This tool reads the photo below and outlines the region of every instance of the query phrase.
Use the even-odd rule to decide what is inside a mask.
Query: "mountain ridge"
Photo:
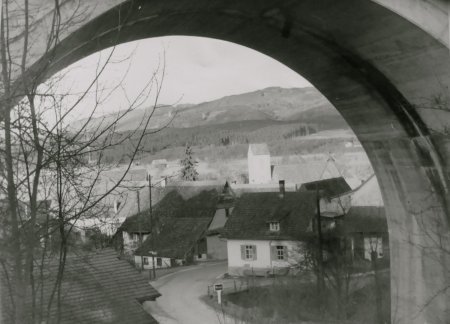
[[[224,124],[232,122],[256,120],[265,121],[296,121],[308,123],[312,119],[317,122],[318,114],[328,122],[333,122],[334,118],[340,126],[343,120],[338,112],[318,90],[312,87],[296,88],[269,87],[264,89],[238,94],[229,95],[221,98],[197,104],[161,105],[156,108],[150,121],[149,128],[154,129],[165,127],[170,121],[170,128],[188,128],[200,126]],[[152,106],[140,109],[136,109],[130,112],[116,124],[116,132],[124,132],[144,127],[143,123],[152,111]],[[117,112],[91,119],[90,128],[95,129],[107,124],[117,118]],[[72,128],[76,129],[86,121],[82,119],[72,123]],[[316,109],[318,113],[311,113]]]

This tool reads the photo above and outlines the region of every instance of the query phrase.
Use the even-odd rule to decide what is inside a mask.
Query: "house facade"
[[[174,191],[166,195],[154,208],[153,213],[155,227],[153,232],[143,242],[134,252],[134,259],[136,266],[146,269],[157,268],[162,268],[174,266],[207,259],[207,241],[206,234],[215,214],[219,197],[217,190],[211,189],[200,191],[186,200],[179,192]]]
[[[303,260],[302,247],[302,242],[290,240],[227,240],[228,262],[228,273],[232,275],[237,275],[241,276],[250,275],[262,275],[287,273],[290,268],[298,265]]]
[[[372,252],[379,259],[389,261],[389,239],[387,222],[384,207],[376,206],[352,206],[344,218],[344,222],[343,227],[345,232],[345,236],[350,240],[351,250],[352,256],[354,260],[363,260],[370,261],[372,258]]]
[[[316,212],[316,197],[314,193],[308,192],[284,192],[282,187],[279,192],[260,192],[243,194],[237,202],[233,211],[225,226],[222,236],[227,239],[228,264],[228,274],[233,275],[258,275],[281,274],[289,272],[293,268],[297,268],[303,258],[302,249],[303,243],[312,233],[314,216]]]

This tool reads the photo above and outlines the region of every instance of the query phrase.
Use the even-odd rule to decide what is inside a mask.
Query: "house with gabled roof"
[[[302,184],[299,189],[300,192],[306,192],[306,191],[314,193],[320,198],[320,205],[321,225],[322,231],[330,231],[336,228],[338,222],[342,221],[343,216],[345,215],[350,207],[351,201],[350,193],[353,192],[351,188],[343,177],[335,177],[337,178],[324,179]]]
[[[228,273],[232,275],[267,275],[271,273],[278,273],[287,272],[292,267],[296,267],[302,259],[302,241],[313,235],[313,222],[316,212],[316,194],[311,192],[284,192],[282,187],[280,192],[259,192],[243,194],[236,203],[235,207],[224,228],[222,236],[227,239],[228,263]]]
[[[366,260],[370,261],[372,257],[372,252],[375,252],[377,258],[382,259],[389,260],[389,242],[388,227],[384,206],[352,206],[344,218],[342,229],[342,235],[349,238],[350,242],[352,257],[356,260]]]
[[[154,240],[150,237],[146,239],[140,247],[134,252],[134,260],[136,267],[144,269],[161,268],[163,268],[186,264],[199,259],[206,259],[206,253],[205,236],[208,226],[211,221],[211,217],[171,217],[164,222],[159,233],[155,235]]]
[[[120,229],[124,245],[131,240],[136,243],[132,249],[134,261],[138,267],[148,269],[153,267],[153,261],[156,255],[155,268],[167,267],[196,260],[207,260],[206,235],[207,229],[215,214],[219,196],[216,189],[198,191],[192,196],[185,198],[176,189],[170,192],[152,209],[152,220],[148,210],[144,211],[129,218],[123,223]],[[136,235],[130,238],[130,233],[135,233],[139,230],[142,235]]]
[[[137,248],[149,237],[152,231],[152,221],[156,227],[160,225],[158,223],[164,218],[175,217],[185,205],[185,201],[179,192],[173,189],[163,197],[152,209],[152,217],[150,214],[148,206],[140,212],[126,218],[125,220],[118,229],[115,235],[115,241],[122,253],[132,255]]]

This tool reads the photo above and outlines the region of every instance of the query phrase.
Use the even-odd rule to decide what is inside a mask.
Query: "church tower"
[[[263,184],[270,183],[271,179],[271,170],[270,155],[269,150],[267,144],[263,143],[264,144],[249,144],[248,155],[249,183],[252,184]]]

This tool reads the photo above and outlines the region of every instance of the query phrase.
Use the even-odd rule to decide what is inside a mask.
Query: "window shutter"
[[[241,259],[244,260],[245,260],[245,245],[241,245],[240,247],[241,251]]]
[[[283,259],[287,261],[288,259],[288,250],[287,246],[283,246]]]
[[[272,246],[270,247],[271,253],[271,260],[277,260],[277,253],[276,246]]]
[[[257,249],[256,245],[254,245],[252,246],[253,254],[253,260],[257,260]]]

